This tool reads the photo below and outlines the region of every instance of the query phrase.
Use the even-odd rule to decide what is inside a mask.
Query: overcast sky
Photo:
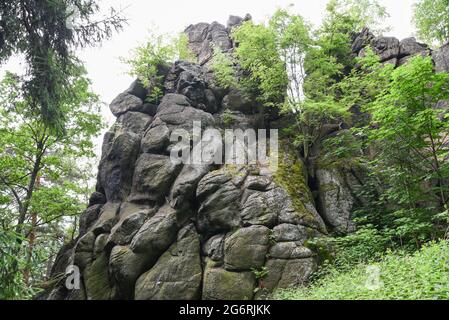
[[[109,124],[113,124],[114,119],[107,106],[114,97],[126,89],[133,80],[126,72],[126,67],[119,61],[119,57],[128,56],[130,50],[145,41],[148,31],[156,26],[159,33],[178,33],[190,24],[216,21],[225,24],[229,14],[243,16],[249,12],[255,21],[263,21],[279,7],[286,7],[290,4],[294,5],[291,11],[300,14],[315,26],[319,25],[328,0],[189,0],[150,0],[104,0],[100,2],[104,10],[111,6],[117,9],[124,9],[124,13],[128,20],[128,24],[123,31],[115,36],[100,47],[88,49],[78,54],[85,63],[94,89],[106,104],[102,111]],[[392,27],[390,34],[401,39],[413,35],[415,31],[411,23],[412,7],[415,0],[379,0],[386,7],[391,17],[385,23]],[[3,72],[6,68],[14,72],[18,69],[18,59],[12,59],[12,61],[1,68]]]

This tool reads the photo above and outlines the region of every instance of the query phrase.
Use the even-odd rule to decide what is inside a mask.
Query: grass
[[[284,300],[444,300],[449,299],[449,241],[428,244],[413,254],[407,254],[395,252],[389,252],[377,263],[369,264],[361,264],[344,271],[331,269],[323,276],[314,281],[309,287],[283,290],[276,292],[273,298]]]

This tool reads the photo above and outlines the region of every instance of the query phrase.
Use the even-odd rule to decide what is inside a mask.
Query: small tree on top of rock
[[[188,47],[188,40],[187,35],[183,34],[174,37],[164,34],[160,34],[150,33],[147,42],[132,50],[131,58],[121,58],[122,62],[128,64],[130,68],[129,74],[137,77],[146,88],[151,88],[148,99],[152,101],[159,101],[163,95],[163,89],[161,84],[163,76],[160,72],[161,67],[165,66],[177,60],[196,61],[196,57]]]

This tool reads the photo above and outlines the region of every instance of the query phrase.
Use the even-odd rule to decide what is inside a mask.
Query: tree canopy
[[[67,81],[70,76],[71,69],[77,64],[76,57],[73,50],[88,46],[97,45],[103,40],[108,38],[116,31],[121,29],[125,21],[121,14],[112,9],[108,16],[95,20],[101,8],[95,0],[45,0],[41,1],[27,0],[14,0],[0,2],[0,63],[5,61],[13,54],[23,54],[27,68],[22,90],[26,93],[28,101],[28,107],[34,110],[39,110],[42,120],[53,130],[63,132],[65,127],[66,115],[60,107],[71,86]]]
[[[441,45],[449,41],[449,0],[420,0],[415,4],[414,11],[414,15],[413,19],[417,29],[419,37],[430,44]]]
[[[53,259],[58,247],[63,243],[76,235],[77,217],[85,205],[90,188],[91,169],[89,159],[95,158],[93,139],[104,125],[100,116],[98,98],[90,89],[90,82],[86,79],[82,67],[71,70],[71,77],[67,79],[69,94],[63,97],[60,108],[67,115],[66,134],[57,134],[43,121],[38,112],[30,108],[28,96],[22,93],[21,88],[23,79],[15,75],[8,73],[0,85],[0,223],[4,245],[0,246],[1,253],[0,264],[0,298],[25,297],[33,293],[32,289],[40,281],[44,280],[48,267],[47,263]]]

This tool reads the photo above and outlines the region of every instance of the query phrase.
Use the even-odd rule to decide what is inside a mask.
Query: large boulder
[[[206,270],[204,271],[203,284],[202,299],[207,300],[249,300],[253,298],[256,281],[253,272],[231,272],[220,268],[206,267]]]
[[[321,168],[316,171],[316,178],[318,185],[318,190],[319,194],[318,201],[318,206],[321,214],[327,224],[331,226],[332,229],[338,233],[346,234],[354,230],[355,226],[351,218],[351,217],[355,203],[355,199],[351,191],[346,183],[345,178],[340,171],[334,168]]]
[[[193,225],[189,225],[179,231],[176,243],[172,245],[168,251],[163,254],[151,270],[143,274],[136,282],[135,297],[138,300],[190,300],[199,299],[202,276],[202,271],[200,255],[200,241]]]
[[[435,66],[436,72],[449,72],[449,43],[447,43],[438,50],[437,50],[432,53],[432,57],[435,63]]]
[[[143,102],[142,99],[132,94],[126,92],[119,94],[111,103],[109,107],[110,107],[111,112],[117,117],[127,112],[132,111],[138,111],[142,110],[143,106]]]
[[[380,57],[381,62],[390,61],[393,59],[398,58],[400,50],[400,43],[398,39],[393,37],[376,37],[371,42],[371,47],[376,54]],[[363,57],[366,53],[366,49],[364,48],[359,51],[359,56]]]
[[[259,269],[263,267],[265,262],[265,258],[268,250],[270,230],[263,226],[251,226],[253,227],[243,228],[238,230],[230,236],[226,238],[225,242],[224,255],[225,268],[230,271],[235,270],[242,271],[246,270],[249,271],[255,269]]]
[[[142,135],[146,128],[152,123],[153,117],[143,113],[139,112],[128,112],[118,117],[117,124],[125,131],[129,131],[133,133],[138,135]]]
[[[105,136],[110,139],[106,139],[103,148],[103,155],[99,166],[98,181],[105,193],[107,201],[120,201],[126,198],[130,191],[135,162],[140,148],[140,136],[132,132],[126,131],[116,128],[115,132]]]
[[[136,167],[133,179],[132,188],[130,197],[132,201],[138,201],[149,200],[159,203],[164,200],[169,190],[172,183],[176,178],[181,168],[181,164],[173,163],[168,156],[149,154],[145,153],[140,156],[136,163]]]
[[[199,182],[197,190],[197,196],[201,203],[198,213],[198,227],[200,231],[206,234],[210,234],[219,233],[223,231],[229,231],[240,226],[239,203],[241,194],[241,190],[233,183],[231,174],[224,170],[218,170],[208,174]]]
[[[402,58],[406,56],[416,55],[416,54],[420,53],[429,49],[427,45],[417,42],[415,38],[414,37],[410,37],[410,38],[403,39],[400,43],[399,57]]]

